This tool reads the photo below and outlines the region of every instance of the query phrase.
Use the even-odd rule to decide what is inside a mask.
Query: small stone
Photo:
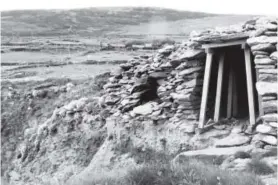
[[[257,90],[259,95],[275,94],[277,94],[277,83],[261,82],[257,82],[256,85]]]
[[[202,71],[205,69],[202,67],[193,67],[195,68],[191,68],[185,69],[179,73],[180,76],[184,76],[194,73],[195,72]]]
[[[34,90],[33,89],[32,94],[33,97],[44,98],[47,96],[48,91],[46,90]]]
[[[270,31],[277,31],[277,25],[270,23],[269,23],[265,25],[265,28]]]
[[[254,56],[259,55],[269,55],[269,53],[268,52],[260,51],[252,51],[253,55],[256,55]]]
[[[120,67],[125,71],[129,70],[132,66],[133,68],[133,65],[129,63],[124,63],[126,64],[120,64]]]
[[[278,62],[269,58],[255,58],[255,59],[254,61],[256,65],[270,65],[275,64]]]
[[[272,127],[277,128],[278,127],[278,123],[276,122],[269,122],[268,124]]]
[[[262,139],[262,141],[268,144],[273,145],[277,145],[277,138],[273,136],[267,135],[268,136],[264,136]]]
[[[218,130],[223,130],[227,127],[224,125],[214,125],[213,127]]]
[[[175,46],[173,45],[169,45],[165,46],[165,47],[158,50],[158,53],[165,54],[169,54],[174,50]]]
[[[271,132],[272,128],[270,126],[263,124],[261,124],[257,126],[256,129],[257,132],[265,134]]]
[[[276,47],[273,45],[269,43],[264,43],[266,44],[258,44],[251,47],[251,50],[255,51],[259,51],[272,52],[276,50]]]
[[[152,74],[151,72],[149,76],[154,78],[157,79],[162,79],[168,77],[167,73],[165,72],[153,72]]]
[[[111,95],[109,97],[108,95],[105,99],[105,104],[108,105],[113,105],[119,101],[121,99],[117,96]]]
[[[277,113],[277,100],[272,100],[270,101],[262,102],[262,106],[265,114],[270,113]]]
[[[277,69],[260,69],[259,72],[261,74],[276,74],[277,76],[278,71],[277,73]]]
[[[118,84],[114,83],[116,84],[108,83],[103,86],[103,87],[105,90],[111,88],[117,88],[122,86],[119,84]]]
[[[266,31],[265,30],[264,35],[269,36],[277,36],[277,32],[273,31]]]
[[[262,99],[263,103],[264,102],[272,100],[277,100],[277,97],[275,96],[266,96],[262,97]]]
[[[269,46],[270,48],[269,44],[276,44],[277,42],[277,37],[276,37],[261,36],[257,37],[253,37],[248,39],[247,40],[248,45],[250,45],[252,50],[258,50],[259,51],[263,49],[253,49],[253,45],[254,46],[257,46],[255,47],[254,48],[258,47],[259,48],[265,48],[265,46]],[[264,45],[261,45],[262,44]]]
[[[269,122],[277,122],[278,120],[278,114],[267,114],[261,117],[264,121]]]
[[[260,74],[259,72],[259,81],[269,82],[273,82],[277,83],[278,77],[277,79],[277,74]]]
[[[250,142],[250,138],[247,136],[242,135],[233,133],[229,135],[229,136],[219,140],[215,142],[215,146],[218,147],[225,147],[240,146],[246,144]]]
[[[231,133],[235,133],[238,134],[243,132],[242,127],[242,125],[237,125],[233,127]]]
[[[157,106],[157,103],[153,102],[149,102],[145,104],[140,106],[135,107],[132,111],[133,113],[138,114],[144,115],[151,114],[156,106]]]
[[[255,68],[258,69],[275,69],[276,68],[275,65],[256,65]]]

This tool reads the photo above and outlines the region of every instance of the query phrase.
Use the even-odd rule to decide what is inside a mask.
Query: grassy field
[[[208,14],[197,12],[178,11],[169,9],[149,8],[135,8],[124,7],[120,8],[93,8],[69,10],[48,10],[18,11],[14,11],[2,12],[2,35],[13,36],[14,33],[23,36],[47,36],[70,35],[74,34],[81,35],[102,35],[127,25],[137,25],[141,23],[150,22],[155,17],[163,18],[168,21],[174,21],[183,19],[200,18],[200,17],[213,16],[212,14]]]
[[[114,69],[113,65],[126,62],[135,56],[149,54],[156,52],[152,50],[142,50],[128,51],[125,47],[132,43],[149,44],[163,43],[164,41],[177,42],[181,42],[188,38],[189,33],[194,30],[199,30],[239,23],[246,21],[253,16],[231,15],[216,15],[197,12],[178,11],[169,9],[149,8],[135,8],[123,7],[121,8],[92,8],[72,10],[38,10],[6,11],[2,12],[1,21],[2,42],[1,51],[2,78],[6,80],[9,79],[18,79],[22,80],[25,75],[29,78],[23,80],[55,77],[61,75],[74,78],[80,78],[80,74],[85,78],[105,70]],[[101,51],[101,43],[110,44],[117,48],[107,51]],[[102,66],[87,66],[74,65],[79,63],[86,64],[106,64]],[[70,65],[66,67],[60,67],[63,65]],[[80,68],[86,68],[86,70],[80,70]]]

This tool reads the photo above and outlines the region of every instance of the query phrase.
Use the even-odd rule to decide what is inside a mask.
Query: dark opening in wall
[[[224,66],[223,81],[221,97],[220,115],[220,119],[227,118],[228,106],[228,94],[230,75],[231,70],[233,74],[232,99],[232,111],[231,117],[241,119],[245,119],[249,117],[248,97],[247,88],[246,70],[244,54],[244,50],[239,47],[241,46],[232,46],[230,47],[224,47],[216,50],[212,65],[211,74],[209,93],[209,102],[207,107],[208,113],[208,118],[213,118],[214,113],[215,101],[217,85],[217,81],[219,62],[219,57],[221,53],[225,52]],[[254,103],[256,114],[258,114],[258,96],[255,85],[256,81],[256,71],[254,63],[252,61],[252,75],[253,79],[254,99],[255,103]]]

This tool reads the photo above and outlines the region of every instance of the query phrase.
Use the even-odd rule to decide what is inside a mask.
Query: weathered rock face
[[[254,61],[256,69],[258,74],[258,78],[256,84],[257,91],[262,100],[262,107],[264,116],[262,116],[263,124],[259,124],[255,130],[261,135],[256,139],[267,144],[273,145],[277,145],[277,94],[278,90],[277,77],[277,29],[277,19],[271,19],[261,18],[256,20],[255,26],[261,30],[257,34],[253,34],[252,37],[247,40],[252,52],[255,57]]]

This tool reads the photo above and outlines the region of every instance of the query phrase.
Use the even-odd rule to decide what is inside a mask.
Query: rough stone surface
[[[270,126],[263,124],[261,124],[257,126],[256,129],[257,132],[265,134],[271,132],[272,128]]]
[[[272,145],[277,145],[277,138],[273,136],[265,135],[267,136],[262,137],[262,139],[261,140],[266,143]]]
[[[238,134],[233,134],[229,135],[229,136],[219,140],[215,143],[216,148],[217,147],[228,147],[239,146],[249,143],[250,139],[248,136],[246,136]]]
[[[251,47],[251,50],[255,51],[259,51],[272,52],[276,50],[276,48],[273,44],[269,43],[264,43],[266,44],[258,44]]]
[[[147,103],[145,104],[134,108],[132,112],[136,114],[144,115],[151,114],[157,105],[156,103]]]
[[[260,95],[275,94],[277,94],[278,91],[277,90],[278,86],[277,83],[261,82],[257,82],[256,84],[257,90]]]
[[[263,115],[262,118],[264,121],[269,122],[277,122],[278,120],[278,114],[265,114],[267,115]]]
[[[273,36],[275,37],[262,36],[258,36],[260,37],[254,37],[247,39],[248,46],[249,44],[251,47],[256,45],[263,44],[269,44],[269,43],[273,44],[277,43],[277,37]],[[260,49],[251,49],[254,50],[262,50]]]

